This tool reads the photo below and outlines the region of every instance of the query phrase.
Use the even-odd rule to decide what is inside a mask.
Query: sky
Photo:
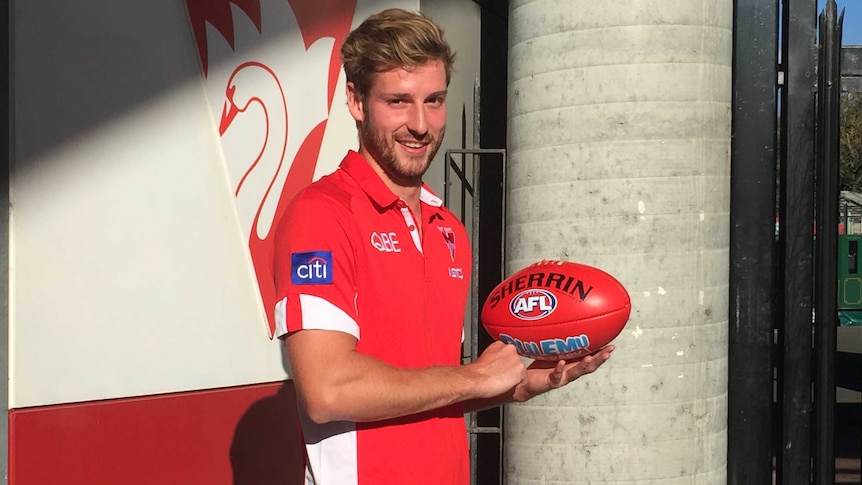
[[[836,0],[838,14],[844,9],[843,35],[842,44],[847,45],[862,45],[862,0]],[[823,11],[827,0],[818,0],[818,13]]]

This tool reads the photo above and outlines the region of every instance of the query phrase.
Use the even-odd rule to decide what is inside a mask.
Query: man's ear
[[[346,90],[347,106],[352,117],[358,122],[362,122],[364,119],[364,106],[362,96],[357,91],[354,82],[346,82]]]

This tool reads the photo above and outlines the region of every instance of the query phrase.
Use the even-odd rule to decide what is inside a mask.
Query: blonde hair
[[[341,49],[342,62],[348,82],[352,82],[360,96],[364,99],[368,94],[376,74],[394,69],[415,67],[437,60],[441,61],[445,69],[447,86],[450,81],[455,55],[443,37],[443,30],[435,23],[420,13],[415,13],[400,9],[388,9],[369,17],[347,37]]]

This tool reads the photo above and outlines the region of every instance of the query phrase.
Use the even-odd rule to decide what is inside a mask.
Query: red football
[[[490,294],[482,307],[481,320],[485,328],[494,339],[515,345],[522,356],[543,360],[575,359],[593,353],[608,344],[621,332],[629,318],[631,307],[629,294],[619,281],[607,273],[595,267],[566,261],[541,261],[525,268],[505,279]]]

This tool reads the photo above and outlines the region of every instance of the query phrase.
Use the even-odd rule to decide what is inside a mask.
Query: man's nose
[[[407,121],[407,129],[416,136],[422,137],[427,133],[428,129],[427,114],[425,111],[425,107],[422,103],[418,103],[411,106]]]

